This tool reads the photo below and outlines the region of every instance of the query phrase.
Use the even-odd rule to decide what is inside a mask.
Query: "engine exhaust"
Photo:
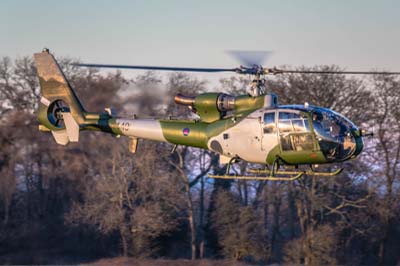
[[[174,98],[175,103],[187,106],[193,106],[195,101],[195,97],[182,95],[183,94],[177,94]]]

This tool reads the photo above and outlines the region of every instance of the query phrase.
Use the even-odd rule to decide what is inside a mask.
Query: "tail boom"
[[[50,131],[58,144],[65,145],[70,142],[77,142],[79,139],[79,132],[82,130],[89,130],[107,132],[116,135],[123,135],[131,138],[132,146],[137,146],[137,139],[145,139],[203,148],[207,149],[207,142],[209,138],[208,134],[215,134],[216,129],[209,128],[207,123],[202,122],[175,120],[136,119],[131,119],[114,117],[110,109],[106,109],[105,112],[99,113],[87,112],[79,100],[54,57],[46,48],[43,52],[35,54],[34,57],[40,84],[41,94],[37,116],[39,123],[39,129],[42,131]],[[217,130],[225,128],[222,124]],[[136,148],[129,147],[134,151]]]
[[[129,137],[146,139],[165,142],[166,140],[163,134],[162,128],[160,123],[158,120],[150,119],[128,119],[118,118],[116,119],[111,119],[109,123],[109,127],[114,134],[120,135],[124,135]]]

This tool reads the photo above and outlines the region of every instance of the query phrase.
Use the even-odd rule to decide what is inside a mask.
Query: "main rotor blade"
[[[255,74],[259,73],[260,69],[259,67],[254,66],[250,68],[243,67],[237,68],[202,68],[180,67],[149,66],[133,65],[122,65],[100,64],[92,64],[78,63],[73,65],[81,67],[109,68],[128,69],[152,70],[171,71],[201,72],[234,72],[240,74]],[[400,72],[374,71],[336,71],[314,70],[289,70],[273,68],[261,68],[261,70],[265,74],[281,74],[288,73],[311,74],[343,74],[364,75],[368,75],[372,74],[377,75],[400,75]]]
[[[83,67],[107,68],[129,69],[153,70],[170,71],[177,71],[198,72],[238,72],[241,70],[237,68],[201,68],[179,67],[174,67],[152,66],[130,65],[121,65],[99,64],[85,64],[77,63],[79,64],[74,64],[72,65]]]
[[[315,74],[344,74],[363,75],[399,75],[400,73],[400,72],[396,72],[376,71],[332,71],[304,70],[288,70],[278,69],[272,68],[274,69],[268,69],[269,72],[274,74],[289,73],[294,73]]]
[[[260,66],[264,64],[269,58],[272,54],[274,52],[268,51],[250,51],[232,50],[228,50],[227,53],[234,57],[238,62],[244,66],[248,67],[252,67],[255,65]]]

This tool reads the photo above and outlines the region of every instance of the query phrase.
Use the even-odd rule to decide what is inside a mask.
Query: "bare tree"
[[[227,257],[238,260],[247,259],[264,259],[268,258],[268,251],[264,237],[266,235],[263,230],[263,223],[257,219],[256,213],[252,207],[241,204],[238,198],[234,196],[231,192],[225,191],[220,191],[217,196],[216,203],[218,204],[218,208],[212,213],[213,225],[217,230],[218,235],[223,254]]]
[[[68,220],[72,222],[82,222],[96,226],[100,232],[107,233],[118,231],[121,238],[122,248],[124,256],[130,255],[139,256],[147,256],[152,254],[151,240],[173,229],[177,224],[177,216],[180,201],[179,184],[174,183],[172,176],[159,168],[154,168],[154,164],[160,164],[159,157],[160,150],[156,151],[155,145],[151,143],[143,143],[141,151],[134,158],[127,152],[125,147],[117,146],[113,147],[108,159],[104,157],[100,170],[98,164],[92,165],[94,169],[88,178],[94,174],[94,178],[87,185],[82,203],[76,202]]]
[[[373,77],[371,81],[374,95],[373,119],[371,123],[376,134],[370,147],[371,151],[370,156],[368,156],[369,162],[375,166],[371,176],[372,187],[377,195],[377,202],[374,202],[374,209],[380,221],[379,234],[379,265],[385,265],[395,263],[393,255],[389,258],[388,253],[393,252],[388,244],[392,238],[391,234],[395,231],[394,225],[399,214],[398,195],[398,189],[400,161],[400,113],[399,109],[400,101],[400,83],[399,79],[392,76],[382,76],[378,75]]]

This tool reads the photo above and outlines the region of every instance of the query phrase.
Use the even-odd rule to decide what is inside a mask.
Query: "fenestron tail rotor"
[[[55,100],[55,101],[51,103],[47,111],[48,112],[47,116],[51,124],[58,128],[64,128],[65,126],[63,116],[62,114],[66,112],[70,112],[70,110],[68,106],[64,101],[60,100]]]

